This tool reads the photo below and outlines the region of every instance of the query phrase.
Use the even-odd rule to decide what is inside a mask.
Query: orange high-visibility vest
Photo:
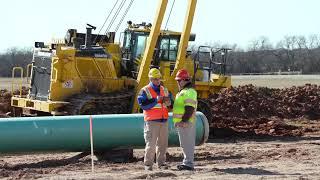
[[[145,121],[149,121],[163,119],[168,119],[168,110],[166,106],[164,105],[162,101],[158,101],[156,105],[153,107],[147,110],[145,110],[143,111],[144,115],[144,119]],[[149,85],[148,85],[144,87],[144,91],[145,91],[148,98],[148,99],[157,98],[157,94],[153,88]],[[162,86],[160,86],[160,96],[167,97],[168,97],[169,94],[167,89]]]

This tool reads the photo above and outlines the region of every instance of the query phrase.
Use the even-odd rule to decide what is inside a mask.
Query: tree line
[[[248,47],[249,48],[245,51],[239,48],[235,45],[231,46],[233,51],[229,54],[229,64],[232,64],[228,68],[229,72],[233,74],[252,73],[263,73],[285,71],[302,71],[303,74],[316,74],[320,73],[320,35],[310,35],[309,37],[301,36],[286,36],[278,42],[273,46],[267,37],[261,37],[252,41]]]
[[[27,65],[31,63],[32,62],[33,52],[31,49],[25,49],[13,48],[9,48],[5,53],[1,53],[0,56],[0,77],[11,77],[13,67],[23,67],[25,71],[27,66]],[[26,76],[26,74],[23,75]]]
[[[315,74],[320,73],[320,35],[311,35],[307,37],[303,36],[286,36],[274,45],[269,40],[267,37],[261,37],[251,41],[246,50],[242,49],[235,44],[221,44],[219,43],[207,44],[216,48],[222,48],[220,47],[230,48],[231,50],[228,55],[227,68],[227,72],[231,74],[256,73],[262,73],[284,71],[302,71],[303,74]],[[0,77],[11,77],[12,68],[16,66],[25,67],[32,61],[32,49],[26,49],[12,48],[0,54]],[[197,48],[195,46],[191,48],[195,52]]]

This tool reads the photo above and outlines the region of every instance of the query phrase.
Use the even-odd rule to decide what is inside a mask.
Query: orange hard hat
[[[189,80],[191,78],[187,70],[183,69],[182,69],[178,71],[176,75],[175,80]]]

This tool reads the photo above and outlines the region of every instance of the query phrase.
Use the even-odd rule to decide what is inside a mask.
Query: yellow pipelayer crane
[[[194,78],[195,87],[198,92],[199,98],[198,110],[204,112],[210,120],[211,111],[206,99],[210,94],[218,92],[222,88],[231,87],[231,77],[224,74],[228,49],[222,49],[215,52],[210,47],[200,46],[195,57],[191,59],[191,53],[187,52],[188,41],[194,40],[195,35],[190,35],[197,0],[188,0],[188,6],[184,25],[182,33],[165,30],[160,30],[168,0],[159,0],[159,4],[153,25],[144,23],[140,24],[128,23],[128,28],[124,31],[121,45],[114,43],[115,32],[104,35],[90,33],[96,28],[88,24],[86,34],[79,33],[74,29],[69,29],[63,42],[57,42],[47,45],[36,41],[32,63],[29,94],[25,96],[20,95],[12,97],[11,103],[14,108],[15,116],[26,115],[49,115],[82,114],[109,114],[139,112],[138,104],[135,97],[140,89],[148,83],[148,72],[151,66],[159,67],[162,74],[165,86],[175,95],[178,90],[174,77],[179,69],[184,68],[188,70]],[[211,55],[205,59],[201,58],[205,55]],[[217,58],[222,54],[222,58]]]

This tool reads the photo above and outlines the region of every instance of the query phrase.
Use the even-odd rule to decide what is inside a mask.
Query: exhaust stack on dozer
[[[86,29],[85,44],[85,48],[91,48],[92,46],[92,29],[95,30],[96,28],[96,27],[89,24],[88,23]]]

